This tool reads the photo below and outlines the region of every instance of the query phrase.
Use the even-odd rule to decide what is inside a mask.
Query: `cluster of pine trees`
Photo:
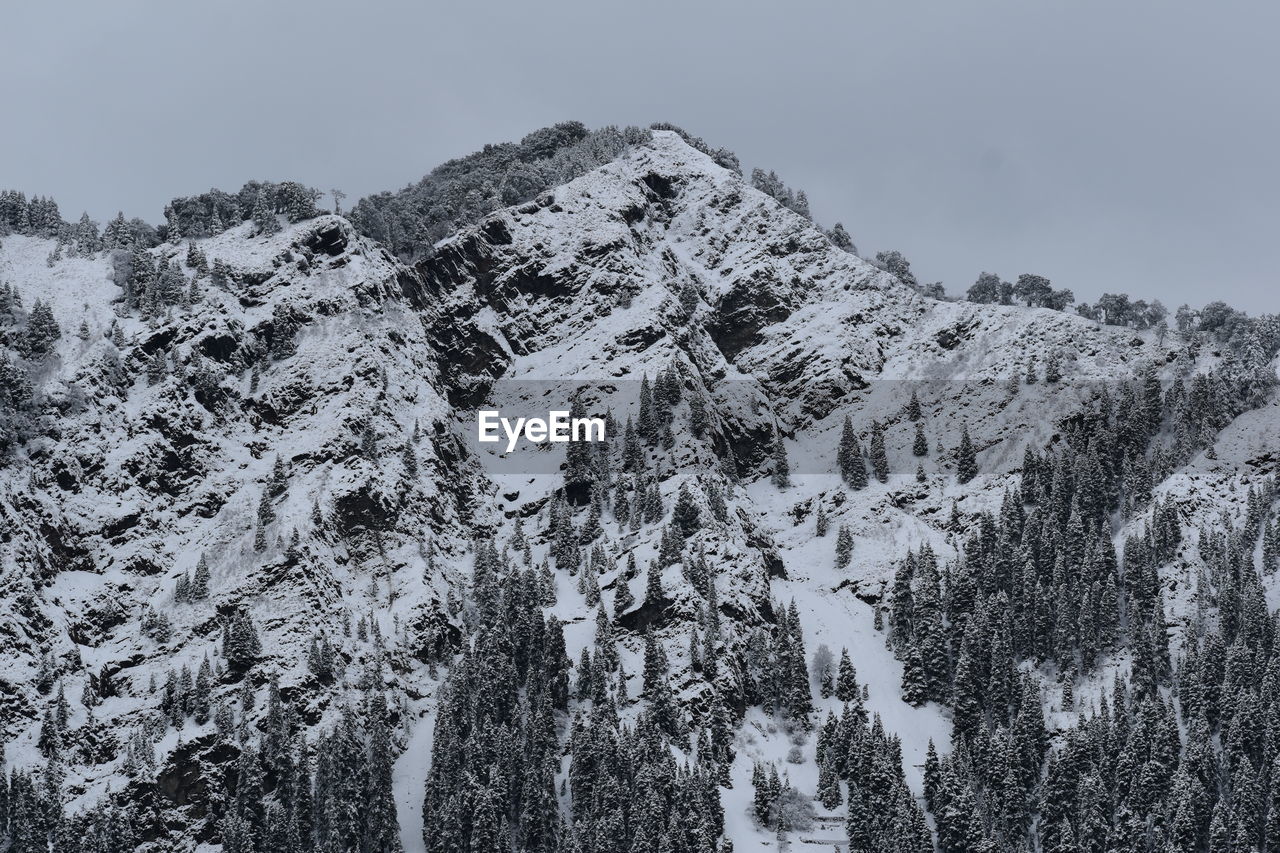
[[[1048,279],[1040,275],[1025,273],[1020,275],[1015,284],[1004,280],[995,274],[984,271],[968,290],[965,297],[968,301],[982,304],[1023,305],[1030,307],[1045,307],[1060,311],[1066,310],[1074,301],[1074,293],[1068,289],[1054,289]]]
[[[55,342],[62,337],[62,331],[48,303],[38,298],[29,311],[24,310],[20,291],[8,282],[0,282],[0,396],[0,460],[7,459],[11,450],[27,438],[34,429],[34,416],[38,407],[37,395],[28,367],[32,360],[40,360],[53,350]]]
[[[226,853],[395,853],[401,849],[392,786],[392,767],[398,751],[392,739],[393,719],[380,686],[385,657],[380,642],[354,691],[359,703],[341,705],[335,725],[308,743],[298,709],[286,696],[274,674],[266,678],[265,702],[257,712],[262,674],[256,670],[262,647],[249,614],[240,612],[225,622],[219,656],[204,658],[195,672],[185,663],[158,682],[153,673],[144,693],[156,703],[116,753],[95,734],[94,708],[119,689],[107,671],[87,679],[81,697],[87,719],[78,731],[70,726],[72,712],[60,681],[43,715],[38,744],[46,762],[41,767],[15,768],[6,779],[0,773],[0,847],[10,853],[124,853],[147,841],[168,842],[167,816],[158,807],[156,743],[171,726],[184,733],[189,720],[198,728],[193,744],[201,760],[219,762],[218,772],[204,777],[215,784],[188,832],[221,842]],[[87,809],[72,812],[65,807],[65,767],[69,761],[99,764],[118,756],[130,784]],[[325,653],[315,644],[318,667],[327,667],[330,682],[345,671],[345,661],[322,637]],[[238,690],[219,690],[238,683]]]
[[[15,190],[2,190],[0,194],[0,233],[14,233],[42,237],[57,237],[68,224],[62,219],[56,199],[35,196],[29,200],[23,192]]]
[[[361,199],[350,212],[350,219],[363,234],[384,243],[402,258],[413,260],[443,237],[497,209],[530,200],[551,187],[558,186],[618,157],[627,147],[649,140],[649,131],[634,127],[620,129],[610,126],[590,131],[580,122],[570,121],[537,130],[525,136],[519,143],[488,144],[483,150],[439,165],[417,183],[394,193],[383,192]]]
[[[771,170],[767,172],[760,168],[754,168],[751,173],[750,180],[753,187],[767,194],[784,206],[806,219],[812,219],[806,193],[802,190],[796,191],[785,185],[775,172]]]
[[[866,711],[858,701],[845,703],[840,718],[830,713],[819,731],[816,746],[816,758],[819,768],[817,799],[828,809],[837,809],[843,800],[846,810],[845,828],[849,842],[849,850],[861,853],[927,853],[932,849],[930,832],[923,811],[905,782],[900,740],[886,732],[878,715],[868,723]],[[841,782],[848,793],[841,793]]]
[[[156,228],[137,218],[126,221],[121,212],[100,233],[98,225],[84,212],[75,224],[63,220],[56,200],[38,196],[28,199],[22,191],[4,189],[0,194],[0,236],[15,234],[54,239],[58,242],[49,259],[51,264],[63,256],[90,255],[101,250],[125,248],[136,245],[154,246],[160,239]]]
[[[225,853],[325,853],[343,851],[366,853],[397,853],[402,849],[392,787],[392,774],[396,750],[392,741],[389,708],[380,690],[369,688],[357,709],[346,705],[337,724],[311,746],[302,738],[296,712],[271,685],[258,737],[242,729],[235,734],[239,751],[219,828]]]
[[[886,483],[891,472],[885,441],[888,426],[877,419],[871,422],[865,450],[854,428],[851,417],[845,416],[836,450],[836,471],[849,489],[856,491],[866,488],[869,484],[868,467],[877,482]],[[918,459],[915,476],[918,483],[928,480],[923,461],[931,452],[926,432],[924,412],[917,393],[914,388],[901,414],[913,426],[912,455]],[[937,460],[938,466],[947,465],[954,467],[957,481],[964,485],[978,475],[977,451],[966,425],[962,425],[961,435],[956,447]],[[852,546],[847,533],[843,533],[837,545],[837,567],[847,566],[848,547]],[[825,535],[826,525],[825,510],[820,508],[819,535]],[[775,461],[775,471],[779,460],[786,458],[780,454]],[[941,456],[944,450],[939,446],[938,452]]]
[[[475,634],[467,638],[442,690],[424,806],[428,850],[486,849],[565,850],[665,849],[703,853],[715,851],[723,828],[717,787],[727,755],[728,730],[723,711],[710,717],[692,761],[676,762],[671,746],[689,750],[689,731],[671,699],[665,653],[651,636],[646,645],[643,696],[649,701],[633,727],[620,721],[618,706],[630,703],[609,617],[599,611],[595,655],[587,654],[575,669],[566,655],[563,629],[554,616],[544,616],[545,592],[536,570],[513,568],[489,543],[478,544],[470,606],[474,611]],[[563,755],[568,755],[569,772],[558,790],[557,781]]]
[[[1027,449],[1020,487],[1008,492],[999,511],[964,521],[954,512],[951,525],[970,532],[957,561],[943,568],[928,545],[907,555],[896,572],[891,593],[891,643],[904,661],[903,696],[910,702],[936,701],[951,706],[954,716],[952,751],[940,762],[932,751],[926,768],[925,797],[936,822],[938,849],[950,853],[973,850],[1126,851],[1170,850],[1191,853],[1275,849],[1280,835],[1267,833],[1270,819],[1280,828],[1280,798],[1274,799],[1272,736],[1280,731],[1273,646],[1277,614],[1268,612],[1259,574],[1275,571],[1274,481],[1268,479],[1250,491],[1244,524],[1201,529],[1196,546],[1206,566],[1191,593],[1197,613],[1179,662],[1172,659],[1160,568],[1176,561],[1185,545],[1175,501],[1152,499],[1153,485],[1211,441],[1217,430],[1261,392],[1240,387],[1222,370],[1163,387],[1150,370],[1140,381],[1117,392],[1102,388],[1092,404],[1062,426],[1066,446],[1043,454]],[[1060,672],[1062,710],[1077,709],[1075,687],[1104,661],[1129,660],[1129,677],[1079,708],[1080,722],[1050,751],[1040,686],[1028,667]],[[1114,525],[1143,511],[1148,518],[1117,552],[1113,543]]]
[[[472,590],[460,619],[469,632],[444,686],[424,807],[427,846],[433,850],[513,846],[518,849],[625,849],[711,851],[725,848],[717,787],[728,783],[734,714],[758,704],[801,732],[812,728],[813,697],[800,617],[796,605],[772,605],[777,617],[739,644],[722,637],[715,574],[699,547],[688,542],[703,526],[728,520],[722,478],[710,475],[681,485],[670,508],[665,507],[655,474],[680,401],[688,396],[675,365],[642,383],[638,419],[625,422],[621,441],[571,445],[564,471],[565,488],[554,493],[543,513],[547,524],[536,533],[547,543],[548,562],[533,566],[531,539],[520,519],[501,551],[488,540],[477,544]],[[697,617],[687,630],[687,676],[694,677],[695,704],[677,701],[662,570],[676,564],[697,597]],[[574,665],[567,657],[561,624],[542,609],[556,600],[556,575],[574,576],[588,606],[597,608],[595,638]],[[632,592],[632,582],[642,574],[631,551],[622,560],[607,534],[606,520],[621,531],[661,524],[659,554],[644,570],[643,598]],[[625,635],[615,620],[629,625],[644,654],[640,673],[625,672],[619,646]],[[861,698],[846,654],[838,689],[861,709]],[[901,785],[876,792],[903,807]],[[601,589],[607,579],[613,592],[612,619]],[[636,711],[631,724],[622,721],[627,708]]]
[[[1076,306],[1076,310],[1079,315],[1107,325],[1120,326],[1142,329],[1166,327],[1167,309],[1159,300],[1153,300],[1149,303],[1142,299],[1132,300],[1128,294],[1118,294],[1104,293],[1094,304],[1081,303]]]
[[[1186,627],[1176,667],[1170,665],[1163,627],[1127,644],[1133,660],[1127,681],[1118,672],[1111,690],[1090,695],[1087,705],[1077,700],[1067,681],[1060,701],[1064,710],[1077,709],[1079,721],[1059,735],[1059,743],[1049,752],[1039,689],[1024,679],[1016,709],[1006,718],[1007,702],[996,708],[973,690],[963,690],[950,701],[970,706],[977,717],[957,728],[952,753],[940,762],[932,752],[925,771],[926,798],[937,822],[939,850],[1168,851],[1220,853],[1274,850],[1280,843],[1280,658],[1277,654],[1277,612],[1269,612],[1254,555],[1267,513],[1258,513],[1237,527],[1203,528],[1196,546],[1206,566],[1194,589],[1195,616]],[[1148,577],[1173,555],[1154,556],[1141,547],[1132,570]],[[1276,489],[1267,484],[1268,510]]]
[[[865,706],[866,689],[858,684],[856,673],[846,650],[842,651],[838,672],[831,671],[830,652],[822,646],[814,657],[813,675],[824,698],[836,697],[843,705],[839,717],[830,711],[817,733],[815,757],[819,772],[816,792],[797,791],[775,765],[757,763],[753,769],[753,815],[761,826],[772,829],[783,840],[791,831],[809,829],[815,821],[811,800],[815,799],[830,811],[846,806],[845,826],[851,850],[863,853],[891,853],[895,851],[922,853],[931,850],[931,835],[922,809],[905,783],[900,740],[885,730],[878,715],[870,719]],[[802,690],[808,694],[807,675]]]
[[[216,189],[194,196],[174,198],[164,209],[166,224],[163,235],[169,242],[213,236],[229,228],[251,220],[255,223],[258,233],[269,234],[279,230],[277,215],[284,214],[291,223],[313,218],[319,214],[316,204],[322,194],[317,190],[294,181],[276,182],[248,181],[235,195]]]
[[[223,287],[228,285],[231,274],[229,267],[219,259],[211,265],[202,249],[192,241],[183,252],[174,246],[166,246],[157,252],[139,243],[113,255],[114,279],[122,291],[120,301],[129,311],[137,311],[144,320],[159,320],[174,308],[188,308],[198,303],[202,292],[202,281]]]
[[[0,190],[0,236],[15,234],[56,239],[57,245],[49,257],[51,265],[64,256],[88,256],[103,250],[146,250],[166,241],[173,243],[216,235],[228,228],[250,220],[256,224],[258,233],[269,234],[279,231],[278,215],[284,214],[292,223],[318,216],[316,204],[321,195],[319,191],[296,182],[248,181],[236,195],[214,189],[196,196],[175,198],[164,208],[166,222],[157,228],[138,218],[127,219],[121,211],[102,228],[85,213],[74,223],[63,221],[56,200],[37,196],[29,199],[19,190]]]
[[[23,359],[38,359],[51,351],[55,342],[62,337],[62,331],[48,302],[37,298],[29,311],[24,309],[22,297],[18,289],[8,282],[0,282],[0,340],[13,354]]]

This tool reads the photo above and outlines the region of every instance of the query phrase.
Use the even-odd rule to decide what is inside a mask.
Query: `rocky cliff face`
[[[115,689],[83,724],[82,737],[113,744],[151,711],[150,681],[173,667],[197,667],[219,639],[223,620],[243,609],[255,615],[276,670],[294,682],[314,635],[337,634],[355,598],[396,602],[396,616],[417,639],[405,645],[406,657],[421,653],[419,631],[441,615],[442,582],[423,574],[427,546],[461,555],[467,537],[453,531],[485,514],[486,487],[451,436],[453,415],[421,317],[419,280],[337,218],[322,216],[269,239],[250,239],[242,227],[202,242],[210,263],[225,262],[231,275],[217,284],[201,277],[189,303],[150,323],[115,313],[109,259],[79,260],[44,268],[45,242],[12,236],[3,242],[5,270],[32,293],[56,293],[55,314],[67,331],[37,377],[43,403],[34,435],[4,470],[2,513],[5,521],[3,705],[15,765],[32,758],[33,739],[23,736],[43,705],[37,673],[50,668],[74,698],[84,684],[111,681]],[[93,798],[112,784],[121,750],[106,746],[72,775],[73,789]],[[175,584],[203,559],[208,567],[210,596],[194,604],[175,601]],[[159,633],[143,627],[149,612],[162,613],[170,625]],[[319,689],[308,700],[318,721],[330,699]],[[272,486],[277,464],[287,475],[287,488]],[[163,375],[149,380],[148,366],[163,358]],[[274,519],[259,523],[264,499]],[[84,320],[87,337],[74,333]]]
[[[955,554],[949,513],[992,509],[1015,480],[1025,447],[1050,445],[1095,382],[1127,382],[1148,364],[1170,376],[1172,342],[1049,310],[936,302],[829,242],[819,230],[664,130],[616,161],[449,238],[412,269],[329,215],[259,238],[246,223],[198,245],[231,273],[217,282],[185,265],[185,246],[160,246],[195,284],[191,298],[149,322],[121,309],[109,256],[45,263],[48,242],[18,236],[0,240],[0,276],[50,301],[65,334],[34,376],[41,403],[29,437],[0,472],[3,563],[0,567],[0,720],[12,766],[37,762],[40,718],[56,683],[72,702],[67,782],[73,807],[126,786],[153,800],[176,844],[216,835],[205,823],[204,780],[231,758],[213,749],[209,723],[168,732],[156,742],[158,788],[125,770],[127,742],[156,712],[152,681],[216,655],[228,619],[248,613],[261,635],[261,656],[249,677],[261,686],[274,676],[315,731],[331,724],[351,688],[317,679],[305,664],[314,637],[331,637],[351,672],[379,661],[403,754],[396,774],[405,842],[415,845],[439,661],[464,630],[455,604],[469,577],[473,538],[507,542],[518,519],[528,526],[536,564],[551,545],[541,538],[564,451],[504,457],[473,440],[477,406],[524,411],[579,397],[586,410],[636,418],[641,379],[673,368],[682,392],[676,423],[687,423],[695,399],[705,400],[709,423],[701,437],[676,427],[656,474],[667,508],[685,483],[726,487],[727,513],[692,539],[716,574],[730,643],[775,616],[775,602],[795,598],[816,643],[850,647],[871,688],[871,703],[903,737],[907,764],[919,764],[929,735],[945,740],[946,718],[935,708],[912,709],[897,698],[899,668],[870,624],[894,560],[923,541]],[[699,599],[673,566],[662,603],[643,602],[618,620],[632,673],[647,629],[671,646],[674,666]],[[834,472],[836,445],[846,415],[865,439],[873,420],[885,426],[888,482],[846,494]],[[606,514],[601,523],[612,565],[598,579],[607,601],[617,594],[628,555],[643,565],[660,551],[660,529],[622,526]],[[571,659],[590,641],[590,607],[565,576],[555,611],[566,625]],[[818,506],[853,534],[855,560],[849,569],[832,569],[831,544],[811,533]],[[964,426],[973,434],[982,474],[959,490],[950,456]],[[1011,389],[1007,380],[1060,357],[1067,382]],[[914,427],[901,414],[912,391],[924,408],[929,455],[913,455]],[[204,560],[210,573],[208,598],[178,601],[176,586]],[[777,436],[784,436],[794,485],[771,486]],[[352,637],[351,622],[377,624],[381,647]],[[1228,455],[1219,486],[1266,472],[1236,468]],[[86,689],[106,693],[92,710],[75,703]],[[214,693],[234,697],[241,685],[228,673]],[[696,708],[703,687],[690,677],[683,697]]]

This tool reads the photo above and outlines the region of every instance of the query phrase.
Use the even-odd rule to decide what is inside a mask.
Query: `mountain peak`
[[[982,746],[1038,724],[1070,748],[1075,703],[1129,671],[1147,708],[1173,694],[1160,666],[1134,663],[1202,627],[1201,577],[1228,591],[1271,589],[1250,563],[1274,499],[1274,327],[1234,315],[1175,331],[1108,326],[1065,311],[936,299],[834,243],[776,178],[744,180],[728,158],[673,130],[607,132],[562,125],[429,174],[421,184],[339,216],[268,205],[271,194],[305,200],[305,188],[252,186],[252,216],[228,228],[204,227],[246,207],[225,193],[183,200],[171,242],[102,247],[25,233],[0,240],[0,323],[8,356],[0,365],[0,513],[4,530],[0,582],[0,717],[8,766],[60,778],[69,810],[92,827],[127,815],[143,849],[203,849],[268,835],[297,790],[351,808],[410,850],[493,846],[510,825],[563,837],[573,826],[632,826],[592,792],[639,789],[648,814],[689,814],[699,840],[659,845],[703,853],[715,837],[758,850],[778,837],[770,796],[807,823],[805,841],[838,840],[853,791],[893,818],[877,849],[926,849],[928,829],[917,793],[940,821],[933,761],[957,781],[986,759]],[[480,409],[520,418],[579,411],[606,422],[605,442],[480,442]],[[20,772],[14,814],[47,814]],[[499,818],[498,790],[537,801]],[[370,842],[349,825],[326,837],[344,848]],[[473,183],[454,209],[417,210]],[[535,757],[510,777],[493,754]],[[1042,778],[1043,751],[1027,759],[1027,786]],[[491,174],[527,179],[519,187],[486,187]],[[1240,533],[1215,531],[1232,516],[1244,520]]]

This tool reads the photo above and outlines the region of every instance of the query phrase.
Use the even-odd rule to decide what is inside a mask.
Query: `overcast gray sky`
[[[236,190],[246,178],[292,179],[357,195],[403,186],[443,160],[569,117],[593,126],[671,121],[806,190],[820,222],[843,221],[865,255],[887,247],[904,251],[921,280],[941,280],[955,293],[986,269],[1008,278],[1033,270],[1091,300],[1108,289],[1176,304],[1221,298],[1254,312],[1280,310],[1276,271],[1280,261],[1280,49],[1280,5],[1272,2],[986,2],[628,2],[330,2],[326,1],[180,2],[79,2],[9,4],[0,21],[0,186],[55,196],[68,219],[86,209],[99,221],[120,209],[158,223],[165,200],[216,186]]]

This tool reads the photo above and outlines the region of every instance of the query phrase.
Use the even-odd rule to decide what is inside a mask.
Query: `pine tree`
[[[982,711],[981,694],[983,686],[980,680],[979,664],[974,655],[978,653],[978,643],[976,637],[975,623],[970,622],[960,652],[955,672],[952,702],[957,739],[962,737],[970,740],[977,735],[981,720]]]
[[[660,602],[664,597],[662,582],[662,569],[657,561],[651,561],[648,566],[646,576],[645,603],[651,605]]]
[[[918,457],[923,457],[928,455],[928,442],[924,432],[924,426],[922,421],[917,420],[915,424],[915,434],[913,444],[913,454]]]
[[[657,563],[661,568],[675,564],[682,561],[683,539],[677,531],[674,525],[668,525],[663,528]]]
[[[832,750],[820,763],[819,768],[818,785],[816,797],[826,809],[831,810],[838,808],[842,800],[839,775],[836,758]]]
[[[277,455],[274,461],[271,477],[268,486],[267,494],[272,498],[278,497],[284,494],[287,490],[288,486],[287,471],[284,463],[281,457]]]
[[[25,332],[19,342],[19,348],[26,356],[41,356],[50,351],[54,342],[61,338],[61,330],[48,304],[42,300],[37,299],[29,315]]]
[[[701,527],[700,510],[687,483],[681,485],[673,511],[672,521],[675,526],[684,538],[688,538]]]
[[[856,675],[856,670],[849,657],[847,648],[842,648],[837,674],[835,694],[838,700],[845,703],[854,703],[860,700],[860,692]]]
[[[222,648],[222,654],[228,665],[234,671],[241,672],[253,665],[261,653],[261,644],[256,630],[248,614],[244,611],[240,611],[224,624]]]
[[[828,698],[833,695],[835,686],[835,675],[833,671],[833,658],[831,652],[825,644],[820,644],[814,654],[812,663],[813,677],[819,687],[820,695],[824,698]]]
[[[781,489],[789,488],[791,484],[790,473],[790,466],[781,432],[775,431],[773,454],[773,466],[772,481],[774,485]]]
[[[919,423],[922,420],[923,414],[916,390],[913,388],[911,394],[906,410],[906,415],[908,420]]]
[[[878,421],[873,421],[870,446],[870,457],[874,474],[877,480],[882,483],[887,482],[889,469],[884,440],[884,429]]]
[[[659,438],[659,427],[657,415],[654,409],[653,393],[647,374],[642,376],[640,391],[638,420],[636,429],[639,437],[652,446]]]
[[[194,721],[198,725],[203,725],[210,720],[211,696],[213,677],[209,661],[207,657],[203,659],[194,681],[191,702]]]
[[[393,786],[394,754],[392,748],[385,698],[380,694],[373,694],[366,699],[364,720],[368,731],[368,758],[365,764],[365,787],[363,792],[364,806],[361,810],[363,831],[360,847],[361,853],[400,853],[401,847]]]
[[[268,191],[260,190],[256,197],[251,217],[257,229],[259,235],[268,236],[278,233],[281,229],[274,207],[274,203],[268,198]]]
[[[1057,349],[1053,349],[1046,355],[1044,377],[1047,384],[1056,384],[1062,379],[1061,358],[1061,354]]]
[[[853,540],[847,525],[841,524],[838,529],[835,550],[835,562],[836,568],[844,569],[848,566],[851,558],[853,546]]]
[[[258,521],[264,526],[274,523],[276,519],[276,515],[270,497],[270,490],[266,490],[260,497],[257,514]]]
[[[872,829],[873,821],[862,792],[860,781],[851,779],[849,786],[848,806],[846,820],[846,831],[849,842],[849,853],[872,853]]]
[[[175,587],[174,598],[175,602],[180,603],[189,603],[192,599],[190,573],[185,573],[179,577]]]
[[[843,480],[855,491],[866,487],[868,481],[861,449],[853,429],[851,420],[847,415],[843,423],[842,432],[837,455],[837,463]]]
[[[817,508],[815,527],[815,532],[818,537],[824,537],[828,531],[829,525],[829,520],[824,505],[820,503]]]
[[[630,590],[629,583],[629,576],[625,574],[619,576],[615,583],[616,590],[614,602],[614,612],[615,618],[619,618],[635,604],[635,600]]]
[[[148,384],[153,385],[157,384],[165,378],[168,372],[168,366],[164,354],[161,350],[157,349],[153,354],[148,363],[147,372]]]
[[[764,767],[757,761],[753,767],[752,777],[753,795],[753,812],[756,819],[761,825],[768,825],[770,821],[770,815],[773,803],[773,794]]]
[[[656,481],[651,481],[644,490],[643,505],[643,518],[646,523],[655,524],[662,521],[665,511],[659,487]]]
[[[837,222],[832,228],[828,236],[834,246],[852,254],[857,254],[856,246],[842,223]]]
[[[708,505],[714,518],[722,524],[728,522],[728,510],[724,490],[719,483],[713,481],[707,485],[706,493]]]
[[[962,433],[959,445],[956,451],[957,479],[959,483],[965,484],[973,480],[977,473],[976,453],[966,424],[962,429]]]
[[[903,671],[901,690],[903,701],[916,706],[923,704],[927,697],[924,669],[920,651],[914,643],[909,643]]]

